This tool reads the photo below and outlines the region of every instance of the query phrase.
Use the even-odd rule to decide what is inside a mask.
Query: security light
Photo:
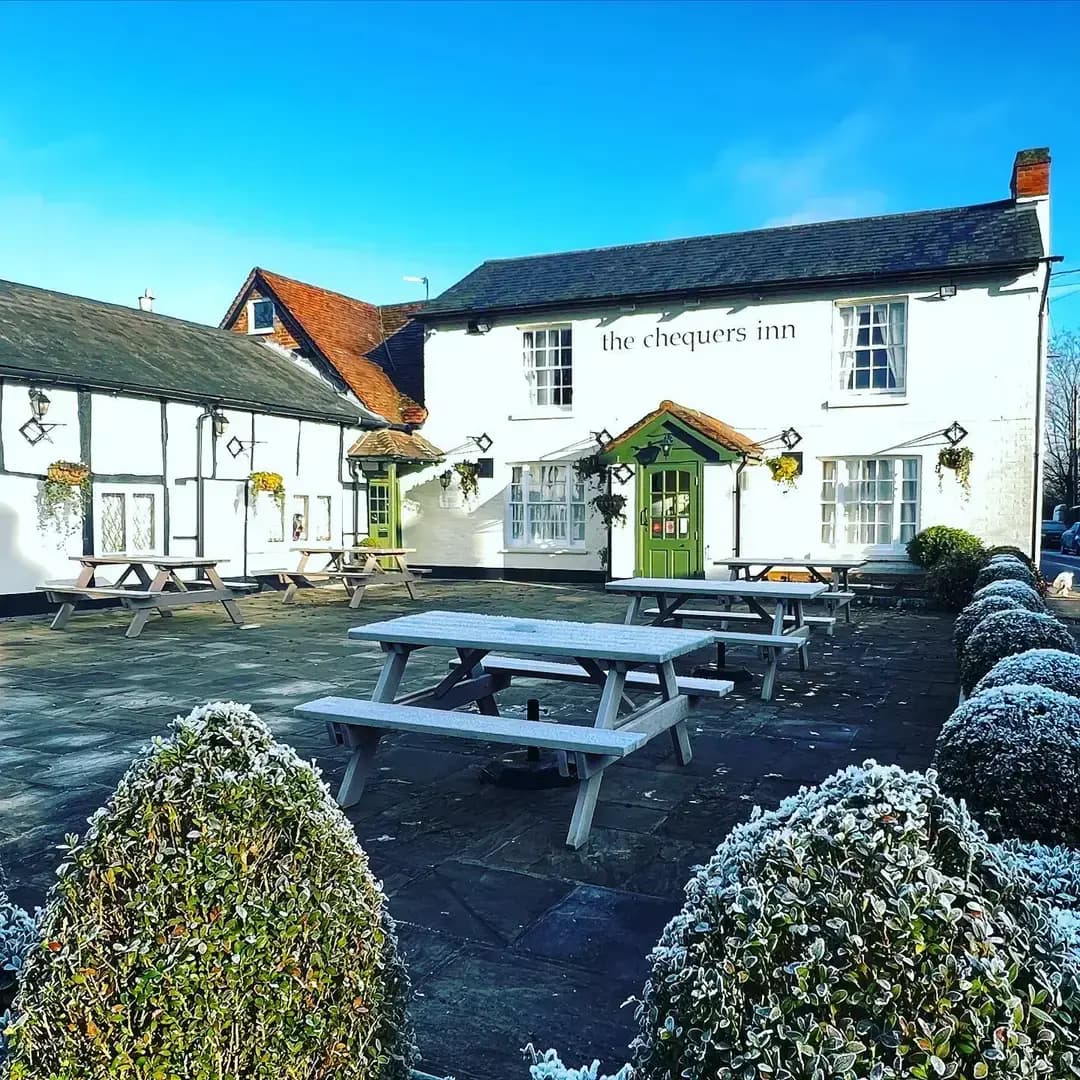
[[[42,421],[48,412],[51,403],[50,399],[42,389],[34,388],[30,388],[29,393],[30,404],[33,417],[38,421]]]
[[[957,287],[953,284],[948,284],[939,286],[939,299],[943,300],[950,298],[955,297],[957,293]]]
[[[482,319],[477,320],[472,320],[467,323],[467,333],[476,335],[477,334],[481,335],[489,332],[491,328],[491,324],[488,320]]]
[[[493,444],[493,440],[484,432],[477,436],[468,436],[471,440],[482,453],[486,453]]]

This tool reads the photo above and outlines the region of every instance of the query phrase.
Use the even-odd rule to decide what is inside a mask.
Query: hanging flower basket
[[[272,496],[279,509],[283,511],[285,503],[285,488],[283,478],[280,473],[264,471],[251,472],[248,479],[252,489],[255,493],[266,493]]]
[[[594,497],[591,502],[601,517],[605,526],[609,528],[615,523],[622,525],[626,523],[625,506],[627,501],[625,496],[617,493],[603,493]]]
[[[598,484],[602,483],[607,467],[599,454],[592,454],[581,458],[574,462],[574,470],[579,483],[586,484],[593,480]]]
[[[38,527],[42,533],[55,533],[61,541],[78,532],[81,527],[86,506],[89,502],[91,490],[89,467],[79,462],[58,461],[49,465],[37,497]]]
[[[458,477],[463,496],[466,501],[478,495],[478,482],[479,464],[473,461],[463,461],[455,464],[452,468]]]
[[[970,494],[970,475],[973,458],[973,451],[967,447],[949,446],[940,448],[936,466],[939,490],[941,490],[943,473],[945,469],[954,471],[966,497]]]
[[[799,471],[799,461],[794,457],[787,455],[782,455],[777,457],[766,459],[765,463],[771,473],[773,481],[779,485],[788,489],[794,489]]]

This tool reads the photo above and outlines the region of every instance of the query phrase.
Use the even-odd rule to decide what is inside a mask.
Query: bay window
[[[839,390],[858,395],[900,394],[906,391],[907,303],[901,300],[841,305],[837,309],[840,322],[839,363]]]
[[[821,544],[834,547],[899,546],[907,543],[918,531],[919,477],[919,458],[849,458],[822,461],[821,518]]]
[[[585,488],[570,464],[529,463],[513,466],[509,494],[508,541],[511,547],[583,547],[585,539],[586,505]]]

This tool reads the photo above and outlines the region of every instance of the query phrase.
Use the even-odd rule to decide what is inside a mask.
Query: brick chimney
[[[1021,150],[1017,152],[1014,162],[1011,183],[1011,193],[1014,200],[1034,198],[1046,198],[1049,194],[1051,156],[1048,147]]]

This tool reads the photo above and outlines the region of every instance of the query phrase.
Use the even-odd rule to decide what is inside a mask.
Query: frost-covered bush
[[[959,706],[944,724],[937,740],[934,763],[942,790],[953,798],[963,799],[991,834],[1052,844],[1080,844],[1080,700],[1042,687],[1011,685],[984,690]]]
[[[983,545],[979,538],[963,529],[945,526],[932,526],[915,535],[906,545],[908,557],[917,565],[924,568],[930,568],[947,556],[957,552],[980,556],[984,554]]]
[[[988,595],[974,600],[965,607],[956,618],[954,625],[953,642],[956,655],[959,660],[968,637],[982,619],[991,614],[1003,611],[1015,610],[1023,606],[1009,595]]]
[[[1080,850],[1065,846],[1049,846],[1036,842],[1009,840],[1000,845],[1001,850],[1027,879],[1029,892],[1059,908],[1080,909]]]
[[[986,550],[986,555],[991,561],[998,558],[1005,557],[1011,557],[1017,559],[1031,570],[1035,570],[1035,566],[1029,554],[1018,547],[1011,545],[995,545]]]
[[[591,1065],[578,1068],[568,1068],[561,1061],[556,1050],[550,1049],[540,1056],[531,1045],[526,1048],[526,1056],[531,1062],[529,1073],[531,1080],[632,1080],[635,1071],[627,1064],[613,1076],[598,1077],[599,1061],[595,1059]]]
[[[1068,1012],[1074,988],[1063,976],[1071,960],[1056,935],[1048,905],[1029,897],[1023,881],[962,806],[943,795],[932,773],[921,775],[869,763],[842,772],[736,827],[687,885],[685,906],[663,931],[638,1011],[640,1033],[633,1047],[640,1080],[742,1080],[746,1078],[893,1080],[918,1077],[1065,1078],[1076,1062],[1076,1035]]]
[[[1075,642],[1065,625],[1051,615],[1018,609],[991,614],[982,619],[968,637],[960,658],[961,680],[965,694],[971,694],[975,685],[993,666],[1006,657],[1034,649],[1050,648],[1068,652],[1076,652]]]
[[[1010,685],[1022,685],[1039,686],[1075,697],[1080,698],[1080,656],[1054,649],[1034,649],[1005,658],[999,662],[975,685],[974,694],[994,687]]]
[[[976,580],[984,564],[983,556],[979,553],[956,551],[945,556],[928,570],[925,582],[927,596],[933,606],[944,610],[958,611],[972,600]]]
[[[1021,581],[1036,590],[1036,578],[1030,569],[1018,560],[1011,558],[990,561],[979,571],[975,583],[975,592],[992,582],[1007,580]]]
[[[11,1034],[12,1080],[81,1080],[85,1078],[245,1080],[405,1080],[414,1054],[407,1012],[408,980],[398,956],[386,902],[352,830],[313,767],[273,739],[265,725],[245,706],[213,702],[176,721],[169,739],[156,739],[122,778],[108,805],[93,815],[85,839],[69,838],[68,852],[42,919],[43,943],[26,964]]]
[[[31,950],[40,939],[36,917],[12,902],[7,893],[3,871],[0,867],[0,1072],[6,1057],[6,1040],[4,1032],[13,1019],[10,1009],[15,997],[19,975]]]
[[[1017,604],[1032,611],[1042,612],[1046,610],[1045,604],[1036,589],[1025,583],[1014,579],[1006,579],[988,583],[977,590],[973,596],[973,600],[979,600],[989,596],[1006,596],[1015,600]]]

